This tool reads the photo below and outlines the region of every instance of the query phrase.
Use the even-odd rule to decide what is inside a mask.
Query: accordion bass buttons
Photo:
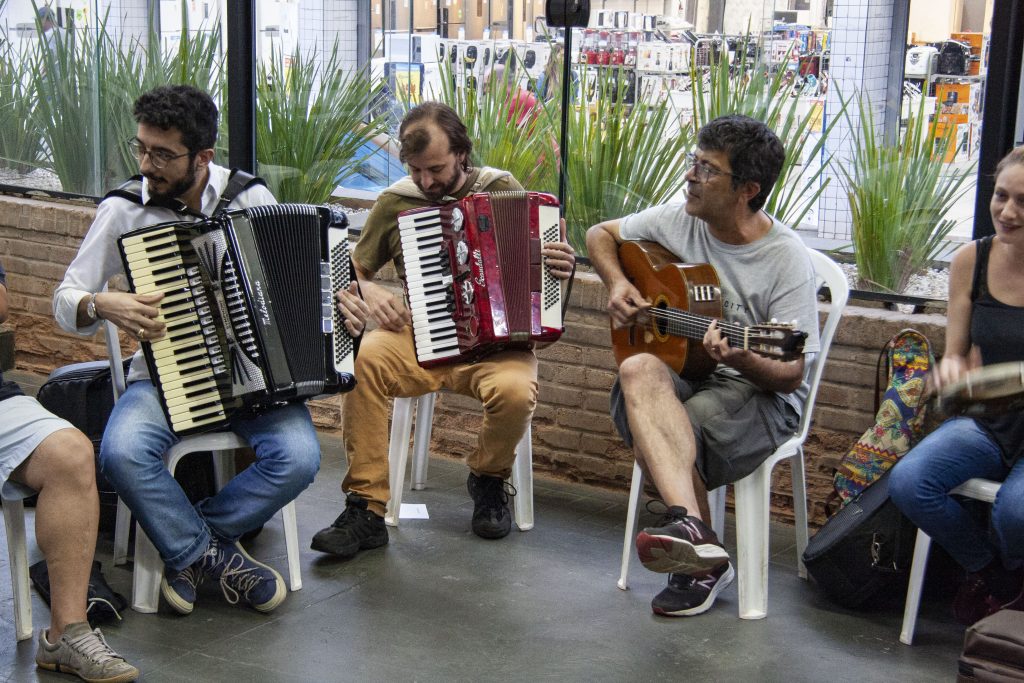
[[[474,292],[472,280],[467,279],[462,281],[460,289],[461,289],[461,299],[464,306],[468,306],[472,305],[474,298]]]

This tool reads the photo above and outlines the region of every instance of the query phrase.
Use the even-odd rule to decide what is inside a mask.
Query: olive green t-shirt
[[[416,197],[404,193],[400,188],[408,188],[412,186],[410,179],[406,177],[380,194],[366,221],[352,256],[364,272],[375,273],[393,259],[400,278],[404,279],[405,271],[397,220],[398,213],[411,209],[442,205],[449,202],[434,202],[420,195]],[[473,192],[523,191],[522,186],[508,173],[500,172],[485,185],[476,183],[483,173],[495,175],[495,169],[473,168],[463,186],[453,194],[453,199],[458,200]]]

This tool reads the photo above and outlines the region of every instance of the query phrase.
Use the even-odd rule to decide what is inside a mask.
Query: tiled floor
[[[471,505],[465,489],[466,468],[460,463],[433,457],[427,490],[406,493],[404,503],[426,503],[431,519],[403,521],[385,548],[366,552],[349,561],[337,561],[308,549],[310,536],[333,520],[343,505],[339,485],[345,466],[339,438],[324,434],[322,468],[314,484],[297,499],[304,586],[269,616],[227,603],[215,585],[204,584],[194,614],[182,618],[164,608],[154,616],[127,611],[118,625],[103,626],[109,642],[142,670],[144,681],[467,681],[507,679],[576,681],[691,680],[734,681],[929,681],[953,679],[963,631],[948,616],[948,605],[939,600],[923,606],[916,645],[908,647],[897,642],[902,606],[867,612],[846,611],[827,602],[814,586],[796,577],[792,527],[772,523],[769,616],[761,621],[738,620],[735,585],[725,590],[710,613],[686,620],[654,617],[648,603],[665,581],[633,562],[630,591],[616,588],[627,495],[537,477],[535,494],[536,528],[498,541],[479,540],[469,529]],[[36,672],[33,641],[14,642],[12,601],[5,539],[0,568],[0,680],[74,680],[67,676]],[[275,518],[249,547],[253,555],[286,570],[282,526]],[[111,565],[112,536],[101,535],[96,553],[112,586],[127,596],[131,588],[131,566]],[[37,628],[47,623],[47,607],[33,592],[34,621]],[[31,560],[40,557],[30,536]]]

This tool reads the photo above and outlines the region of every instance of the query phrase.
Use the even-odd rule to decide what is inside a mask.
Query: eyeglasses
[[[126,142],[140,164],[145,156],[148,155],[152,166],[156,169],[162,169],[169,163],[177,159],[190,155],[192,153],[187,151],[180,154],[173,154],[164,150],[153,150],[145,146],[137,137],[133,137]]]
[[[705,183],[715,176],[722,175],[737,178],[735,174],[721,170],[707,162],[702,160],[698,160],[697,156],[693,153],[687,153],[684,158],[684,174],[689,172],[690,169],[695,169],[695,176],[699,183]]]

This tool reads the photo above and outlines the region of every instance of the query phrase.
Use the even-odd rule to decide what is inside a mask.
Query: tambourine
[[[964,378],[941,389],[934,400],[934,406],[946,415],[986,416],[1024,409],[1024,362],[1007,362],[983,367],[970,371]]]

